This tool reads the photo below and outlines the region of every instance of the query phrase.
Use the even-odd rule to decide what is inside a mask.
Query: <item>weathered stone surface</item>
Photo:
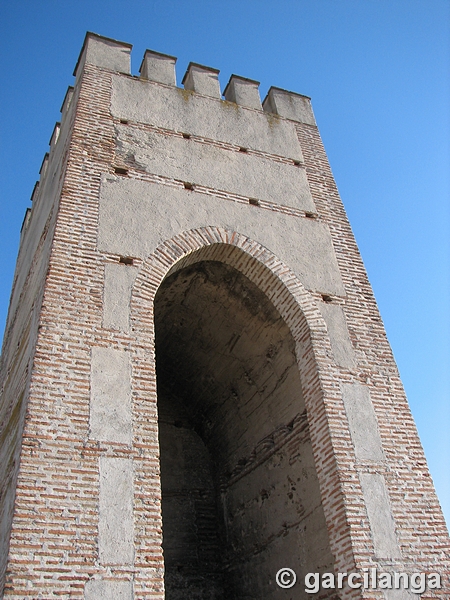
[[[131,127],[127,125],[117,125],[116,129],[117,135],[117,153],[122,159],[123,163],[147,172],[216,189],[281,205],[314,212],[315,210],[305,172],[303,168],[240,152],[224,150],[215,146],[198,143],[194,140],[171,136],[167,136]]]
[[[410,591],[406,589],[387,589],[382,591],[386,600],[419,600],[421,596]]]
[[[82,70],[86,63],[111,70],[123,73],[130,73],[131,49],[131,45],[112,39],[101,36],[94,33],[88,32],[85,39],[82,52],[81,53],[74,74],[78,75]]]
[[[356,365],[356,359],[354,350],[350,338],[345,317],[344,312],[341,306],[322,302],[318,305],[326,323],[335,361],[340,366],[353,369]]]
[[[224,91],[224,96],[227,101],[234,102],[240,105],[250,107],[255,109],[262,110],[262,106],[259,93],[259,82],[245,78],[236,75],[232,75]]]
[[[367,511],[372,533],[376,558],[388,559],[401,558],[401,555],[395,533],[395,522],[391,512],[389,500],[384,478],[381,474],[367,473],[360,473],[360,479]]]
[[[264,110],[296,121],[310,125],[316,125],[315,120],[311,105],[310,98],[299,94],[275,87],[271,87],[263,103]]]
[[[148,81],[141,81],[113,75],[112,84],[111,109],[113,116],[142,123],[146,123],[176,131],[180,131],[207,138],[302,161],[301,149],[293,124],[266,113],[247,109],[236,104],[202,96],[177,88],[170,89]]]
[[[381,444],[380,436],[376,417],[370,397],[369,389],[361,384],[357,383],[351,384],[342,384],[342,391],[344,404],[349,424],[351,434],[354,446],[354,450],[357,460],[384,461],[385,459]]]
[[[98,239],[99,249],[125,255],[145,257],[151,254],[159,244],[185,230],[214,225],[237,231],[259,242],[277,255],[297,274],[304,285],[309,289],[332,294],[341,295],[344,291],[328,228],[323,224],[311,219],[305,219],[259,209],[250,205],[232,202],[225,202],[221,199],[191,191],[134,180],[107,176],[103,178],[100,200],[99,235]]]
[[[197,93],[216,98],[221,98],[220,87],[218,79],[218,70],[191,62],[188,66],[188,68],[182,82],[186,90],[193,91]]]
[[[51,248],[52,238],[49,234],[52,230],[61,191],[62,175],[65,166],[63,161],[64,153],[71,135],[70,126],[75,103],[71,102],[62,120],[57,143],[53,147],[50,153],[44,159],[37,193],[33,195],[33,207],[26,226],[26,231],[22,231],[21,242],[14,278],[12,294],[9,308],[7,328],[14,317],[19,307],[19,302],[26,303],[24,309],[20,311],[23,315],[29,315],[30,305],[41,292]],[[22,295],[26,283],[30,291],[27,296],[25,301]]]
[[[132,438],[131,393],[131,371],[128,352],[111,348],[92,347],[91,376],[90,427],[90,437],[95,440],[131,444]]]
[[[99,496],[99,515],[98,536],[99,560],[102,565],[129,565],[133,563],[134,555],[133,490],[133,460],[124,458],[113,458],[102,456],[99,460],[100,483]]]
[[[105,264],[105,276],[103,306],[103,326],[124,331],[129,331],[129,314],[131,291],[137,272],[135,268],[121,264]]]
[[[171,56],[148,50],[146,50],[140,69],[141,78],[169,85],[176,86],[176,79],[175,68],[176,58]]]
[[[133,592],[133,586],[131,581],[97,580],[90,580],[86,583],[84,593],[84,600],[133,600],[134,597]]]

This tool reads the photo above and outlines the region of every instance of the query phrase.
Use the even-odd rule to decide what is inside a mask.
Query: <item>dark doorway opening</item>
[[[155,301],[155,320],[164,557],[166,600],[228,600],[285,598],[286,591],[275,585],[275,574],[286,565],[295,570],[300,582],[306,573],[334,570],[312,451],[293,338],[289,329],[274,306],[260,289],[236,269],[220,262],[203,261],[184,268],[167,277],[160,286]],[[295,598],[309,597],[300,584],[295,589]]]

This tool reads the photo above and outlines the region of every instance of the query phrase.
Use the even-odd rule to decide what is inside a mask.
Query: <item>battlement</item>
[[[175,64],[177,60],[176,57],[159,53],[151,50],[146,50],[139,70],[142,79],[146,79],[156,82],[174,86],[176,85],[176,79]]]
[[[292,120],[312,125],[316,124],[309,97],[272,86],[261,104],[259,93],[259,81],[233,74],[221,94],[218,69],[190,61],[182,80],[183,89],[213,98],[226,100],[244,107],[261,110]],[[118,73],[131,75],[130,65],[132,45],[88,32],[73,74],[78,78],[86,63]],[[176,87],[176,57],[151,50],[146,50],[139,70],[141,79]]]
[[[221,93],[218,69],[193,62],[190,62],[181,82],[184,90],[209,98],[274,115],[293,121],[315,126],[316,122],[313,114],[310,97],[272,86],[261,103],[258,81],[234,74],[233,73]],[[73,75],[79,80],[86,64],[92,65],[118,74],[127,75],[133,78],[179,89],[176,84],[176,57],[152,50],[146,50],[139,68],[139,76],[131,76],[131,58],[132,44],[116,40],[91,32],[87,32]],[[53,149],[57,146],[62,125],[70,108],[74,93],[74,86],[69,86],[61,106],[61,122],[56,123],[49,142],[49,151],[45,155],[39,172],[41,187]],[[32,202],[37,202],[39,186],[35,186],[31,198]],[[302,160],[300,155],[293,157],[296,161]]]
[[[73,74],[77,79],[85,64],[91,64],[114,71],[130,74],[130,65],[132,45],[99,35],[91,32],[87,32],[79,57],[74,70]]]
[[[176,65],[177,57],[147,49],[144,54],[139,70],[139,76],[131,75],[131,58],[132,44],[88,32],[85,39],[73,73],[76,79],[75,85],[80,80],[86,64],[110,71],[116,75],[128,76],[130,80],[160,84],[176,90],[184,90],[200,98],[197,103],[198,108],[194,108],[194,121],[198,122],[205,109],[211,119],[215,115],[220,123],[223,119],[217,105],[209,105],[208,101],[218,101],[223,104],[234,104],[243,109],[251,109],[267,116],[274,115],[289,120],[316,126],[310,97],[272,86],[262,102],[259,90],[260,82],[233,73],[221,93],[218,69],[193,62],[189,63],[181,82],[183,88],[177,87]],[[30,200],[36,204],[42,189],[47,170],[55,150],[75,93],[75,86],[69,86],[61,106],[61,121],[55,124],[49,143],[49,150],[45,155],[39,172],[40,178],[40,186],[36,184]],[[303,162],[300,149],[286,148],[286,130],[281,130],[274,137],[279,139],[275,144],[272,138],[271,148],[260,139],[256,145],[249,135],[224,137],[223,142],[236,143],[242,147],[248,147],[292,158],[296,164]],[[248,121],[247,131],[254,129],[257,122],[246,114],[238,118],[240,124],[236,123],[236,115],[227,111],[228,128],[235,132],[243,120]],[[140,108],[139,120],[147,121],[142,115],[148,94],[138,92]],[[189,118],[187,129],[196,129]],[[164,104],[166,97],[158,100],[163,103],[160,108],[166,110]],[[23,233],[27,230],[28,218],[22,228]],[[115,114],[121,118],[128,116]],[[239,143],[238,137],[244,137]]]

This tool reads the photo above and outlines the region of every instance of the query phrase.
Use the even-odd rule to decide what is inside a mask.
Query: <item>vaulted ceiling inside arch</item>
[[[186,415],[191,423],[208,445],[213,444],[227,462],[227,468],[232,469],[231,456],[238,452],[240,459],[253,450],[250,445],[255,444],[278,428],[288,425],[304,409],[293,339],[287,326],[274,306],[256,286],[234,268],[219,262],[200,262],[175,273],[165,280],[158,291],[155,308],[157,371],[159,396],[169,394],[183,405]],[[248,435],[249,423],[253,423],[254,435]]]

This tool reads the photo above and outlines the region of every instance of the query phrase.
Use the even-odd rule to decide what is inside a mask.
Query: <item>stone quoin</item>
[[[69,88],[24,220],[3,347],[1,367],[0,572],[5,598],[112,600],[155,599],[181,600],[310,598],[301,583],[308,573],[396,572],[441,574],[442,588],[425,591],[423,598],[449,598],[449,538],[410,410],[367,276],[333,179],[308,97],[272,86],[262,103],[256,81],[233,74],[221,95],[218,70],[190,62],[181,88],[176,86],[174,57],[146,50],[138,77],[130,74],[131,45],[88,32],[75,71],[75,84]],[[411,591],[351,589],[322,589],[317,599],[417,598]],[[275,575],[282,566],[294,569],[299,582],[288,593],[276,585]]]

